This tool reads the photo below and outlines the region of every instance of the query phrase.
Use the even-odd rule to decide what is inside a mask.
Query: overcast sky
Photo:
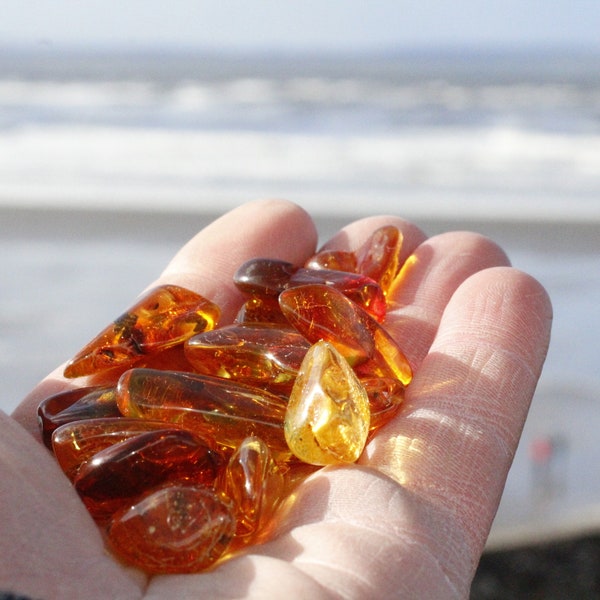
[[[474,0],[219,0],[212,1],[192,0],[1,0],[0,44],[111,46],[159,47],[237,50],[369,50],[437,46],[593,46],[600,50],[600,0],[506,0],[496,1]]]

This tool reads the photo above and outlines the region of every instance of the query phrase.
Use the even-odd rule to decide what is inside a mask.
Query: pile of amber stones
[[[64,375],[75,380],[85,377],[86,384],[42,400],[38,411],[43,438],[90,513],[106,535],[108,546],[120,560],[150,573],[195,573],[268,538],[277,509],[303,479],[324,465],[356,462],[373,433],[395,415],[413,374],[405,356],[384,327],[388,293],[401,283],[402,272],[399,258],[402,240],[399,230],[389,225],[377,230],[357,252],[321,251],[300,267],[278,259],[256,258],[240,266],[233,280],[246,299],[233,324],[219,325],[220,307],[190,290],[168,285],[155,288],[95,338],[68,363]]]

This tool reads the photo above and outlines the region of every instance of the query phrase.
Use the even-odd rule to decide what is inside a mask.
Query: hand
[[[326,468],[301,485],[292,509],[282,514],[275,539],[204,574],[147,577],[123,566],[106,553],[101,535],[49,453],[26,432],[38,437],[35,408],[42,398],[69,385],[56,370],[27,397],[11,417],[1,415],[0,468],[2,520],[0,527],[0,588],[39,598],[178,598],[445,598],[468,598],[469,587],[494,516],[547,350],[552,311],[546,293],[533,278],[509,267],[504,251],[482,236],[463,232],[448,233],[427,239],[418,228],[396,217],[370,217],[351,224],[326,244],[331,248],[355,250],[380,225],[395,224],[404,234],[403,258],[412,255],[403,286],[395,292],[386,326],[399,342],[416,371],[401,412],[367,447],[358,465]],[[223,323],[233,318],[242,299],[232,283],[232,273],[245,260],[259,256],[278,258],[300,264],[315,251],[317,234],[313,223],[302,209],[285,201],[251,202],[221,217],[184,246],[155,284],[171,282],[193,289],[223,307]]]

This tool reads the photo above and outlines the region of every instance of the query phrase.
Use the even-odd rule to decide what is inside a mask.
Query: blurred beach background
[[[156,3],[78,3],[62,0],[48,7],[30,1],[8,2],[0,31],[0,409],[9,412],[38,380],[69,356],[116,315],[162,270],[173,253],[195,232],[228,209],[257,197],[284,197],[299,203],[315,217],[322,241],[349,220],[376,213],[394,213],[413,220],[431,235],[450,229],[472,229],[488,235],[505,247],[514,265],[534,275],[546,286],[554,302],[555,318],[551,348],[490,539],[490,552],[596,534],[600,528],[600,481],[594,465],[600,464],[598,338],[600,331],[600,62],[600,7],[582,2],[489,4],[487,11],[469,0],[461,9],[441,1],[428,11],[415,3],[303,3],[301,8],[260,1],[252,11],[239,2],[216,3],[175,1],[167,9]]]

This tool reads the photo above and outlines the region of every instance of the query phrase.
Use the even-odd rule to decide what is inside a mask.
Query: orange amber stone
[[[347,362],[331,343],[320,341],[313,345],[307,354],[301,368],[290,396],[285,421],[285,434],[288,444],[294,455],[304,462],[317,465],[323,465],[339,463],[350,463],[356,461],[362,452],[368,436],[370,420],[369,400],[365,390]]]
[[[122,375],[117,386],[118,405],[123,415],[127,416],[175,423],[194,432],[202,438],[214,440],[217,445],[236,448],[244,438],[255,435],[265,440],[273,451],[289,455],[283,433],[286,399],[258,388],[201,374],[145,369],[132,369]]]
[[[73,389],[58,393],[47,398],[38,405],[38,421],[44,443],[47,447],[51,448],[52,433],[60,426],[70,422],[101,417],[119,417],[120,413],[117,406],[115,390],[111,387],[96,387],[93,386]]]
[[[385,296],[379,284],[370,278],[359,274],[326,269],[314,270],[302,268],[297,270],[285,288],[297,287],[301,285],[320,284],[333,287],[355,302],[370,314],[378,321],[382,321],[386,313],[386,303]]]
[[[397,344],[379,323],[366,312],[336,289],[322,285],[307,285],[286,290],[279,295],[280,306],[290,323],[311,342],[326,340],[333,344],[352,366],[357,368],[368,361],[365,374],[374,374],[398,378],[406,386],[412,378],[412,370],[406,358]]]
[[[235,520],[232,504],[210,488],[185,485],[173,485],[151,491],[132,506],[125,508],[114,516],[108,529],[108,541],[114,552],[127,563],[141,569],[147,573],[193,573],[207,568],[224,554],[235,531]]]
[[[238,545],[263,540],[268,532],[268,522],[272,517],[276,507],[282,501],[284,490],[284,478],[272,456],[268,446],[264,441],[256,437],[250,437],[243,440],[230,459],[226,468],[222,473],[220,488],[233,502],[237,521],[236,537]]]
[[[62,425],[55,430],[52,436],[52,449],[59,465],[68,478],[73,480],[82,464],[89,460],[93,455],[115,444],[149,431],[163,430],[175,426],[161,421],[155,421],[122,417],[118,418],[98,418],[76,421]]]
[[[307,260],[304,266],[309,269],[328,269],[354,273],[357,273],[357,261],[355,253],[347,251],[331,250],[322,250]]]
[[[248,299],[240,309],[235,318],[235,322],[240,324],[255,323],[267,323],[289,325],[279,306],[277,296],[255,296]]]
[[[310,346],[309,342],[299,333],[289,326],[285,327],[267,323],[249,324],[227,326],[197,335],[186,342],[185,351],[188,359],[196,372],[232,380],[277,392],[289,392],[305,354]]]
[[[97,453],[80,468],[73,483],[91,515],[97,520],[103,521],[124,506],[129,504],[148,489],[167,483],[212,484],[217,476],[219,467],[224,459],[203,441],[188,431],[177,429],[166,429],[143,433],[113,445]]]
[[[384,425],[394,417],[404,400],[405,387],[399,380],[388,377],[374,377],[370,378],[360,379],[369,399],[370,411],[371,416],[370,425],[371,432],[375,431]]]
[[[399,229],[391,225],[379,228],[375,231],[357,253],[357,272],[366,275],[379,283],[386,294],[400,267],[399,258],[403,237]]]
[[[102,332],[76,355],[66,366],[64,376],[70,378],[93,374],[116,367],[127,368],[145,355],[153,354],[182,342],[193,335],[214,327],[220,315],[218,306],[196,293],[174,285],[165,285],[151,290],[137,303]]]

